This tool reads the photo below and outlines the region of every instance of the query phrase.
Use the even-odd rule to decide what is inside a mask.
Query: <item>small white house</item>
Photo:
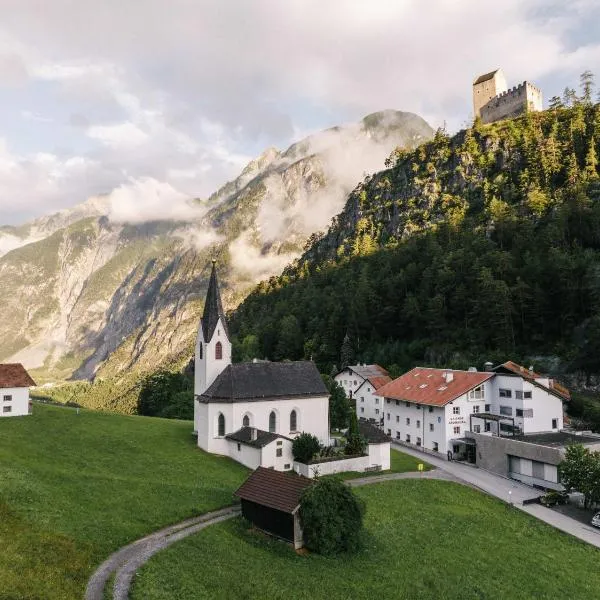
[[[290,470],[293,464],[292,445],[292,439],[276,433],[272,433],[252,427],[242,427],[237,431],[225,436],[229,446],[228,455],[251,469],[255,469],[261,466],[281,471]]]
[[[376,391],[391,380],[387,371],[382,367],[376,364],[359,364],[346,367],[333,378],[344,390],[347,397],[354,400],[357,415],[359,419],[363,419],[380,424],[383,416],[382,399],[375,395]]]
[[[30,404],[29,388],[36,385],[21,363],[14,363],[12,364],[0,364],[0,400],[1,404],[0,417],[23,416],[31,413]]]

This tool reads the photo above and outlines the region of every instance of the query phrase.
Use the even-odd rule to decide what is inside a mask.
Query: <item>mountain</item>
[[[360,122],[313,134],[282,152],[271,148],[247,165],[238,178],[228,183],[206,200],[189,202],[182,220],[146,221],[141,205],[132,218],[126,218],[119,195],[103,196],[20,227],[0,227],[0,288],[4,293],[4,312],[0,327],[0,361],[22,361],[42,383],[70,379],[94,379],[112,390],[103,395],[113,398],[126,387],[114,384],[115,378],[145,372],[164,364],[182,364],[189,360],[208,277],[210,257],[217,257],[226,305],[232,309],[259,280],[281,272],[284,266],[299,256],[309,236],[324,228],[343,206],[347,195],[366,173],[379,169],[394,147],[413,148],[432,137],[434,131],[417,115],[395,111],[385,111],[368,116]]]
[[[559,108],[485,126],[478,124],[451,137],[438,130],[436,137],[413,150],[399,150],[387,163],[387,168],[366,178],[350,195],[345,206],[324,235],[313,236],[303,255],[279,276],[261,284],[236,310],[231,325],[240,351],[251,343],[262,356],[286,360],[312,356],[326,373],[337,363],[344,334],[349,333],[359,361],[381,363],[398,372],[418,364],[464,368],[510,357],[553,371],[582,371],[589,376],[600,371],[600,187],[598,164],[600,153],[600,105],[581,103],[572,108]]]

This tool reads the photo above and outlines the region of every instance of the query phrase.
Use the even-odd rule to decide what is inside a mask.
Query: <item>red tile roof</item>
[[[11,364],[0,364],[0,388],[15,388],[36,386],[36,384],[26,371],[22,364],[18,363],[13,363]]]
[[[417,367],[377,390],[376,395],[378,396],[421,404],[437,406],[444,406],[450,402],[496,375],[491,372],[475,372]],[[448,382],[444,374],[451,374],[453,380]]]
[[[292,514],[298,506],[303,491],[314,483],[311,479],[290,473],[276,471],[259,466],[238,489],[234,494],[241,499],[246,500],[287,513]]]
[[[525,379],[534,383],[545,389],[558,395],[565,399],[570,400],[570,394],[569,390],[552,379],[548,377],[550,384],[546,385],[536,380],[544,377],[544,376],[532,370],[526,368],[512,361],[506,361],[506,362],[494,368],[494,372],[503,368],[504,369],[521,376]]]

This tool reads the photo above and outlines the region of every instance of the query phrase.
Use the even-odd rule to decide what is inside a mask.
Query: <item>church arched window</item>
[[[218,417],[218,436],[220,437],[224,437],[225,435],[225,418],[224,416],[221,412]]]
[[[203,359],[203,344],[204,343],[200,342],[199,347],[199,359]]]
[[[276,432],[276,412],[272,411],[269,416],[269,432]]]
[[[222,346],[221,342],[217,342],[215,348],[215,358],[218,360],[222,359],[222,355],[223,351],[222,350]]]
[[[290,431],[292,432],[297,431],[297,414],[296,410],[292,410],[290,414]]]
[[[244,415],[243,420],[243,427],[249,427],[250,425],[250,419],[248,415]]]

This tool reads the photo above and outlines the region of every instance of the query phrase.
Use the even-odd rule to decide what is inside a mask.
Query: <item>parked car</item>
[[[592,526],[600,528],[600,512],[596,512],[598,513],[595,513],[591,521],[591,524]]]

